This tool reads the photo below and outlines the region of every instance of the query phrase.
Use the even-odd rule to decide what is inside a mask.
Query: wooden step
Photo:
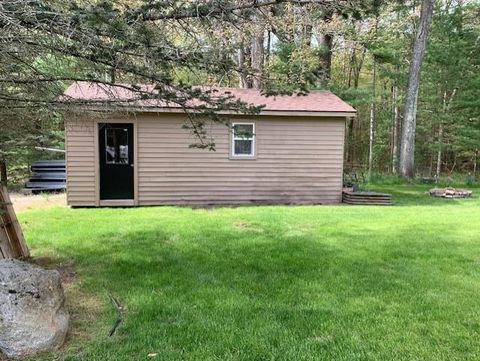
[[[347,204],[354,205],[375,205],[388,206],[393,204],[391,195],[390,194],[371,192],[363,192],[343,191],[342,196],[342,201]]]

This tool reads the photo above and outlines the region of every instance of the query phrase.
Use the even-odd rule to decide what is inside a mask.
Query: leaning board
[[[0,258],[22,258],[29,257],[29,251],[27,246],[19,223],[12,204],[6,187],[2,185],[0,188]]]

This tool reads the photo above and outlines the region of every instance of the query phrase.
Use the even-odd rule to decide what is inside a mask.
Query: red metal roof
[[[255,106],[264,106],[263,111],[294,112],[329,112],[356,113],[355,109],[332,93],[327,91],[313,91],[306,95],[276,96],[265,97],[259,90],[253,89],[228,88],[214,87],[205,87],[206,90],[216,90],[218,95],[231,95],[240,100]],[[156,100],[142,100],[139,94],[121,86],[123,85],[111,86],[88,82],[75,82],[65,91],[64,95],[69,98],[76,100],[96,102],[109,101],[131,102],[137,106],[143,107],[168,108],[180,108],[177,104]],[[143,85],[139,88],[146,92],[153,92],[153,86]]]

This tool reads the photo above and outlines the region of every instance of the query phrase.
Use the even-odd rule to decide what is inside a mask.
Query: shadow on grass
[[[81,282],[81,291],[102,299],[107,311],[91,327],[93,337],[78,354],[65,359],[78,360],[120,360],[145,359],[148,353],[157,351],[161,360],[209,360],[416,359],[464,359],[480,350],[470,336],[480,329],[475,317],[479,295],[480,251],[475,232],[468,232],[463,223],[448,220],[446,225],[431,218],[427,206],[417,218],[404,209],[346,209],[342,207],[253,207],[242,209],[195,210],[172,208],[117,210],[77,210],[51,211],[48,220],[40,226],[30,216],[27,231],[35,231],[37,246],[52,249],[62,259],[75,259]],[[113,339],[106,336],[116,316],[106,296],[106,289],[112,291],[125,307],[124,321]],[[396,217],[410,217],[396,223]],[[94,228],[92,219],[102,225]]]
[[[268,288],[271,295],[281,291],[285,280],[307,283],[312,280],[322,280],[348,274],[355,284],[355,278],[371,274],[373,283],[377,289],[389,282],[380,277],[379,268],[398,260],[420,259],[449,257],[456,252],[458,245],[450,240],[456,229],[442,230],[441,234],[416,226],[385,234],[381,238],[376,231],[338,231],[335,236],[338,241],[339,247],[320,242],[314,233],[301,237],[287,237],[265,233],[260,236],[215,232],[215,241],[207,233],[191,243],[176,240],[179,236],[160,232],[137,232],[127,233],[119,237],[113,233],[100,235],[98,242],[104,246],[82,252],[80,261],[92,279],[88,281],[98,285],[102,277],[107,287],[113,281],[141,289],[152,281],[160,281],[166,285],[188,291],[204,286],[221,285],[250,294],[254,290],[250,287]],[[407,272],[413,285],[418,274],[414,272]],[[325,283],[326,289],[337,290],[339,285]],[[409,234],[415,235],[415,239],[407,239]],[[71,257],[78,258],[78,254],[72,253]],[[364,287],[354,292],[364,292]]]

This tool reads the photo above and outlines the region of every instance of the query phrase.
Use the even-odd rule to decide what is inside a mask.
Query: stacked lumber
[[[20,226],[14,211],[6,186],[0,186],[0,258],[24,258],[29,256],[29,252]]]
[[[373,192],[360,191],[354,192],[355,191],[344,190],[342,194],[342,199],[343,203],[354,205],[376,205],[387,206],[392,205],[392,197],[390,194]]]
[[[31,168],[34,173],[28,182],[26,183],[25,188],[33,192],[61,191],[66,189],[66,169],[64,160],[45,160],[43,161],[38,161],[32,164]]]

